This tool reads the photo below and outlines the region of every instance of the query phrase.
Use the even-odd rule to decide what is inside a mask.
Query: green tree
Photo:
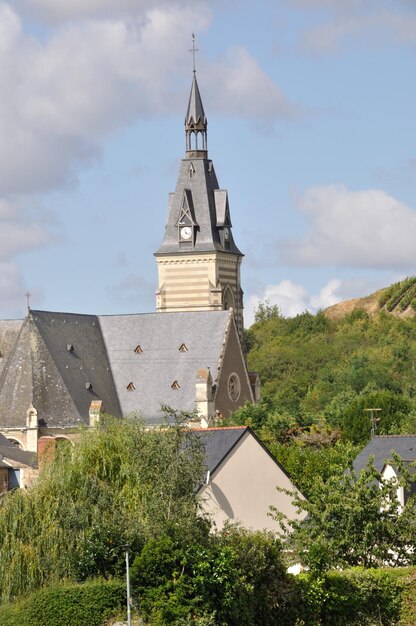
[[[308,500],[302,500],[296,493],[292,494],[297,507],[307,513],[305,521],[287,522],[286,529],[295,531],[288,538],[288,543],[302,561],[314,571],[319,572],[330,567],[361,566],[367,568],[385,565],[400,566],[415,562],[416,556],[413,549],[416,543],[415,502],[414,496],[408,500],[403,511],[397,497],[398,486],[408,488],[411,481],[410,475],[399,458],[395,455],[393,461],[400,477],[389,481],[381,481],[381,476],[374,467],[371,458],[367,465],[357,476],[352,468],[340,476],[331,477],[325,482],[316,481],[315,488]],[[273,513],[275,517],[281,517],[274,508]]]
[[[80,580],[99,575],[106,577],[119,574],[124,570],[122,544],[130,544],[133,553],[139,552],[146,541],[161,534],[178,535],[190,539],[208,534],[208,524],[200,514],[200,506],[194,489],[203,475],[204,463],[200,442],[185,426],[186,414],[179,414],[166,409],[166,421],[163,427],[148,429],[136,419],[121,420],[107,417],[96,428],[84,430],[73,447],[61,450],[51,462],[45,464],[34,487],[26,492],[19,489],[0,499],[0,586],[3,600],[61,579]]]

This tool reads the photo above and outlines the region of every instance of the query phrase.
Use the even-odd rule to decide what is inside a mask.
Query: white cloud
[[[2,87],[0,106],[0,193],[27,193],[61,185],[72,178],[81,164],[98,156],[102,140],[109,133],[139,115],[145,116],[165,112],[175,100],[175,73],[172,68],[181,67],[178,40],[186,40],[189,17],[201,29],[206,27],[210,19],[207,13],[183,15],[168,9],[164,12],[158,10],[148,13],[146,22],[127,20],[82,21],[55,30],[48,40],[42,43],[27,35],[17,14],[7,4],[0,4],[0,79]]]
[[[250,296],[245,307],[245,325],[249,326],[253,323],[255,310],[258,308],[259,303],[267,301],[271,306],[277,305],[280,313],[287,317],[293,317],[307,310],[313,313],[337,303],[342,299],[336,294],[343,283],[338,279],[330,279],[321,289],[317,294],[309,294],[306,288],[289,280],[284,280],[275,285],[267,285],[261,294],[254,294]]]
[[[372,277],[364,276],[356,276],[344,279],[334,278],[327,281],[317,293],[312,293],[305,287],[290,280],[284,280],[275,285],[268,285],[260,291],[250,296],[245,305],[245,326],[249,327],[254,321],[254,315],[260,302],[267,302],[271,305],[277,305],[281,314],[287,317],[292,317],[307,311],[315,314],[318,310],[323,310],[335,304],[357,298],[365,297],[393,283],[405,279],[405,273],[379,272]]]
[[[393,3],[389,0],[326,0],[285,0],[293,8],[312,11],[318,14],[321,19],[317,24],[304,30],[301,39],[303,47],[310,51],[319,52],[332,52],[338,50],[343,42],[352,38],[359,38],[362,44],[367,45],[371,42],[379,42],[384,46],[387,36],[397,42],[411,44],[416,43],[416,3],[412,0],[397,0]]]
[[[126,16],[110,19],[89,19],[70,22],[50,30],[43,40],[37,40],[26,32],[18,14],[7,3],[0,3],[0,80],[2,88],[0,107],[0,194],[31,193],[60,186],[75,178],[79,169],[99,157],[105,136],[133,120],[185,109],[181,79],[187,71],[190,79],[190,58],[183,48],[189,41],[189,24],[199,33],[208,28],[212,18],[209,7],[202,1],[198,6],[184,1],[179,11],[177,3],[168,3],[159,8],[152,3],[138,3],[138,7],[147,10],[138,17]],[[277,86],[245,50],[240,48],[231,51],[227,57],[204,66],[204,86],[208,94],[214,94],[213,105],[225,112],[260,119],[266,114],[274,118],[290,116],[295,110],[287,101]],[[79,9],[87,7],[87,2],[77,2]]]
[[[297,116],[301,108],[289,101],[276,84],[266,74],[255,59],[243,47],[235,47],[229,50],[225,58],[220,59],[217,64],[204,70],[204,83],[208,84],[208,97],[217,110],[237,116],[267,119],[267,124],[270,128],[270,120],[278,118],[292,118]],[[219,79],[222,84],[219,89]]]
[[[54,22],[70,20],[85,17],[102,17],[117,16],[122,14],[131,13],[137,14],[144,13],[154,8],[171,6],[184,7],[191,5],[191,0],[15,0],[15,6],[22,11],[42,19],[46,22]],[[193,6],[204,5],[208,5],[207,0],[192,0]]]
[[[414,266],[416,258],[415,248],[416,232],[416,211],[381,190],[373,189],[358,191],[349,191],[345,186],[316,186],[307,190],[299,200],[299,208],[310,223],[309,233],[302,239],[285,241],[283,255],[292,264],[304,265],[336,265],[372,268],[404,268]]]
[[[53,238],[52,234],[47,230],[46,226],[33,218],[29,218],[22,207],[9,201],[0,198],[0,230],[1,234],[0,261],[4,261],[8,260],[18,253],[28,251],[42,246],[50,242]]]

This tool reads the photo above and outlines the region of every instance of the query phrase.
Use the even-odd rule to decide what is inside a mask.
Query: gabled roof
[[[357,473],[364,468],[367,463],[370,456],[374,456],[374,465],[377,471],[381,472],[385,464],[386,459],[391,459],[392,449],[405,461],[412,461],[416,460],[416,434],[414,435],[386,435],[374,436],[361,452],[358,454],[353,463],[353,467]]]
[[[162,415],[160,407],[164,403],[180,410],[194,411],[195,407],[195,383],[198,370],[209,367],[214,385],[222,365],[225,345],[228,339],[230,326],[233,322],[232,311],[187,312],[105,316],[96,316],[33,310],[16,331],[8,349],[0,381],[0,426],[8,428],[25,427],[27,412],[32,405],[37,410],[40,424],[52,428],[66,428],[89,423],[89,410],[92,401],[101,400],[104,411],[116,416],[140,415],[150,423],[160,423]]]
[[[196,429],[195,431],[200,438],[205,454],[205,459],[207,470],[212,474],[219,466],[241,439],[245,433],[251,430],[247,427],[224,427],[220,428]]]
[[[123,416],[138,412],[151,423],[160,423],[161,414],[160,405],[164,404],[183,410],[193,411],[195,407],[195,381],[198,369],[202,367],[210,369],[214,384],[221,364],[223,347],[226,338],[230,315],[229,311],[216,312],[185,312],[111,316],[99,316],[100,325]],[[134,386],[134,390],[126,389],[131,382]],[[142,351],[134,352],[139,344]],[[187,350],[180,349],[184,343]]]
[[[222,427],[203,429],[195,429],[195,433],[199,436],[204,450],[207,469],[212,475],[216,470],[238,444],[245,434],[251,435],[286,476],[290,478],[288,473],[272,454],[249,426],[232,426],[230,427]]]
[[[102,400],[104,411],[119,417],[121,412],[106,350],[97,316],[39,311],[31,311],[31,320],[42,339],[33,357],[35,361],[34,378],[34,392],[33,405],[49,426],[67,426],[81,422],[88,423],[89,409],[91,402],[98,399]],[[46,376],[41,374],[42,370],[46,371]]]

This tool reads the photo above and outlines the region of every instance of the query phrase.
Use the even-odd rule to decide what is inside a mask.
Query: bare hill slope
[[[327,308],[324,312],[327,317],[331,319],[339,319],[349,314],[358,309],[363,309],[370,315],[374,315],[379,311],[383,310],[399,317],[416,317],[416,277],[410,277],[363,298],[357,298],[342,302]]]

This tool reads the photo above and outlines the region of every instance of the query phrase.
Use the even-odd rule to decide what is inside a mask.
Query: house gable
[[[303,518],[304,514],[299,514],[293,504],[290,496],[276,490],[276,486],[290,491],[297,489],[288,475],[274,458],[265,448],[251,430],[247,427],[231,429],[210,429],[199,433],[207,451],[207,460],[208,470],[212,469],[207,476],[207,484],[202,485],[199,492],[205,511],[211,515],[217,528],[221,529],[226,521],[241,523],[244,527],[256,530],[269,530],[275,532],[280,531],[280,525],[268,515],[271,504],[290,519]]]

